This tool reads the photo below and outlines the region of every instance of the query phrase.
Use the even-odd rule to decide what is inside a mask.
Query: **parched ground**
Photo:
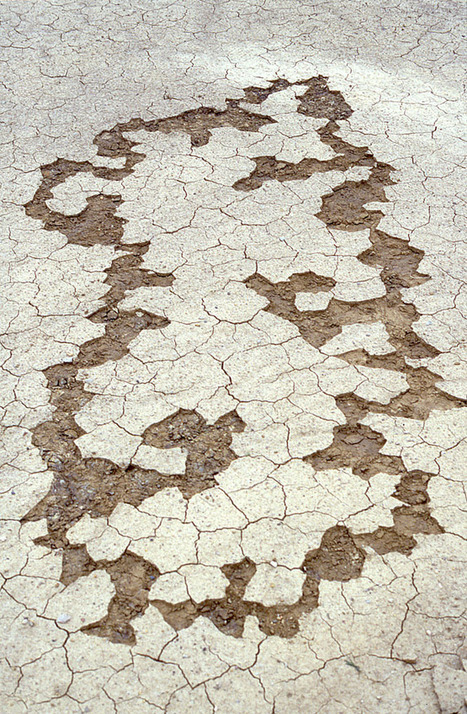
[[[9,714],[429,714],[466,712],[467,675],[462,665],[467,558],[464,478],[466,455],[465,243],[463,239],[461,3],[276,0],[128,0],[16,1],[2,3],[1,363],[0,598],[0,711]]]

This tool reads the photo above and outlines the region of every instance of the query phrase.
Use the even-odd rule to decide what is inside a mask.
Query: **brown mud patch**
[[[85,432],[76,424],[71,412],[80,402],[82,385],[73,376],[69,395],[63,395],[63,377],[60,378],[60,386],[56,388],[57,398],[51,402],[57,406],[53,421],[43,423],[35,430],[34,441],[55,477],[51,490],[29,513],[25,520],[47,518],[49,533],[39,541],[51,547],[68,548],[66,532],[85,512],[93,517],[110,516],[115,507],[122,502],[138,507],[144,500],[166,487],[178,487],[186,498],[216,485],[215,475],[226,469],[237,456],[230,448],[233,433],[244,430],[244,424],[235,411],[223,416],[212,426],[207,425],[204,419],[194,411],[182,410],[147,429],[143,435],[143,443],[161,448],[171,448],[182,445],[188,452],[185,473],[169,475],[132,465],[123,468],[106,459],[98,458],[82,458],[74,441]],[[93,395],[85,393],[87,400]]]
[[[85,546],[69,546],[64,552],[63,566],[61,580],[65,585],[69,585],[78,578],[89,574],[95,570],[104,569],[109,574],[116,591],[114,596],[110,602],[107,615],[99,621],[83,627],[83,631],[104,637],[113,642],[131,645],[136,643],[135,633],[131,621],[146,610],[150,588],[159,576],[159,570],[141,557],[129,552],[124,553],[120,558],[114,561],[94,561],[89,557]]]
[[[216,600],[206,600],[200,603],[189,600],[175,605],[159,600],[151,600],[169,624],[177,630],[189,627],[197,617],[204,616],[210,619],[222,633],[236,637],[242,637],[246,617],[250,615],[257,617],[260,629],[266,634],[284,637],[291,637],[299,631],[299,619],[303,613],[308,612],[318,606],[318,584],[315,579],[307,577],[305,581],[300,599],[292,606],[279,606],[267,607],[259,603],[244,600],[245,589],[256,571],[256,565],[247,558],[239,563],[226,565],[220,568],[229,581],[224,598]]]
[[[345,526],[336,526],[327,530],[324,534],[319,548],[307,554],[303,566],[304,572],[319,580],[323,579],[328,580],[345,582],[351,579],[358,577],[361,573],[365,559],[365,552],[356,545],[354,538]]]
[[[206,616],[224,633],[239,638],[243,633],[245,618],[250,615],[257,617],[260,630],[266,634],[289,638],[294,636],[299,630],[300,617],[319,606],[319,580],[347,581],[360,576],[365,559],[365,553],[357,544],[354,536],[344,526],[337,526],[327,530],[322,538],[319,548],[307,554],[301,568],[306,577],[303,585],[301,597],[292,605],[281,605],[266,607],[260,603],[247,601],[244,597],[247,586],[256,571],[256,565],[246,557],[241,563],[225,565],[221,569],[229,581],[224,598],[217,600],[207,600],[197,604],[191,600],[174,605],[160,600],[151,600],[151,604],[155,605],[169,624],[177,630],[189,627],[198,616]]]
[[[187,452],[187,459],[183,483],[176,484],[187,498],[205,489],[218,485],[214,476],[227,468],[237,456],[230,448],[233,433],[238,433],[244,431],[245,425],[235,411],[222,416],[212,426],[208,425],[203,417],[194,411],[180,410],[177,414],[149,427],[143,434],[145,444],[159,448],[170,448],[176,446],[182,446]]]
[[[377,229],[383,213],[365,208],[370,201],[385,202],[385,187],[391,184],[392,167],[378,161],[367,147],[355,147],[338,136],[339,122],[353,113],[340,92],[331,90],[322,76],[298,82],[308,88],[299,98],[298,113],[329,120],[318,132],[322,142],[334,149],[336,156],[328,161],[305,159],[295,165],[269,156],[256,157],[253,173],[234,184],[239,191],[254,190],[269,180],[284,181],[305,179],[317,172],[365,167],[371,171],[367,181],[346,181],[323,197],[318,218],[330,227],[348,231],[369,229],[371,247],[357,257],[366,265],[379,266],[387,294],[381,298],[351,303],[332,299],[326,311],[300,312],[295,306],[296,292],[332,290],[334,280],[310,273],[293,275],[289,280],[275,284],[256,274],[244,282],[269,300],[268,311],[295,324],[306,341],[318,348],[341,331],[346,323],[383,321],[396,352],[376,357],[360,349],[339,357],[352,363],[397,370],[405,373],[410,389],[384,405],[345,394],[336,399],[348,423],[335,429],[333,445],[306,458],[317,469],[351,467],[356,476],[367,479],[378,472],[401,475],[394,495],[404,504],[393,510],[394,526],[355,536],[341,525],[327,530],[318,549],[307,554],[301,569],[307,575],[301,597],[295,605],[270,608],[244,600],[245,590],[257,567],[249,560],[222,566],[229,583],[224,599],[176,604],[152,600],[175,630],[188,626],[199,616],[209,617],[223,633],[241,637],[246,615],[256,615],[264,633],[290,637],[298,631],[300,616],[318,606],[319,579],[347,581],[360,575],[365,558],[364,545],[382,553],[396,551],[409,554],[416,544],[414,534],[442,532],[430,514],[427,490],[430,474],[405,469],[401,459],[380,454],[385,438],[359,423],[367,413],[377,412],[423,419],[434,409],[450,409],[463,403],[436,388],[437,375],[424,368],[412,368],[405,360],[436,356],[437,350],[422,340],[411,327],[419,317],[415,307],[402,301],[401,289],[421,284],[429,278],[417,271],[423,252]],[[87,318],[105,327],[104,335],[81,345],[78,357],[71,363],[57,364],[44,371],[55,410],[51,420],[34,428],[33,440],[55,477],[48,494],[23,520],[47,518],[49,534],[38,541],[64,550],[62,581],[66,584],[98,568],[108,571],[117,591],[105,618],[84,628],[87,632],[130,644],[135,641],[131,620],[146,610],[150,586],[160,574],[154,566],[127,551],[114,562],[91,561],[84,546],[71,546],[65,533],[85,512],[94,517],[108,516],[119,502],[137,505],[163,487],[177,486],[187,498],[216,483],[214,477],[237,457],[231,449],[232,433],[245,427],[234,411],[209,426],[197,412],[184,410],[146,429],[144,443],[162,448],[181,446],[188,451],[186,473],[172,476],[131,466],[124,469],[105,459],[83,459],[74,442],[83,433],[73,416],[92,397],[77,378],[79,369],[123,358],[131,341],[144,329],[159,329],[168,323],[164,318],[143,310],[124,312],[118,306],[127,291],[143,286],[169,286],[174,278],[141,268],[149,242],[128,245],[122,242],[126,220],[116,215],[123,198],[117,194],[91,196],[78,216],[66,216],[48,208],[54,188],[79,172],[119,182],[146,156],[134,150],[136,144],[124,136],[125,132],[186,131],[195,147],[208,143],[213,128],[229,126],[251,132],[275,120],[251,111],[251,105],[262,103],[269,94],[292,86],[287,80],[275,80],[266,88],[246,87],[243,100],[227,100],[224,112],[204,107],[161,120],[145,121],[137,117],[100,133],[94,140],[99,156],[125,159],[123,168],[110,168],[60,158],[42,168],[42,181],[33,199],[25,207],[27,215],[41,221],[44,229],[60,231],[69,242],[85,246],[112,245],[116,252],[105,281],[110,288],[103,300],[106,305]]]

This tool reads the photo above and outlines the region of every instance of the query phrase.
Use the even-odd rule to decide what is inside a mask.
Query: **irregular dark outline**
[[[439,352],[418,337],[411,326],[419,316],[414,306],[403,302],[400,290],[430,279],[416,271],[424,253],[377,229],[383,213],[365,209],[366,202],[386,200],[384,187],[391,184],[391,166],[377,161],[367,147],[355,147],[338,136],[339,121],[347,119],[353,112],[340,93],[329,89],[324,76],[296,82],[308,88],[299,98],[298,113],[329,120],[318,132],[322,141],[336,152],[330,161],[304,159],[296,165],[270,156],[256,157],[253,173],[235,184],[236,190],[254,190],[268,180],[286,181],[306,178],[317,172],[367,166],[371,175],[366,181],[346,181],[322,198],[322,209],[316,216],[330,227],[351,231],[369,228],[372,247],[357,257],[365,264],[383,266],[381,277],[388,293],[383,297],[350,304],[333,299],[326,310],[310,313],[298,311],[294,304],[296,289],[320,290],[332,287],[333,281],[308,273],[275,285],[258,274],[246,279],[246,285],[269,299],[268,311],[297,325],[303,338],[318,347],[340,332],[344,323],[384,321],[396,353],[377,357],[360,349],[339,357],[353,363],[404,371],[411,388],[385,405],[363,400],[350,393],[337,397],[337,403],[347,418],[347,425],[336,427],[333,445],[306,458],[316,469],[348,466],[364,479],[380,471],[402,475],[394,495],[406,505],[393,510],[394,527],[356,536],[340,525],[327,530],[317,551],[308,553],[301,568],[306,575],[302,597],[294,607],[269,608],[242,600],[245,588],[256,568],[248,559],[239,564],[226,564],[223,569],[230,582],[224,599],[197,604],[190,601],[175,606],[153,601],[170,623],[185,627],[199,615],[209,616],[221,630],[240,637],[246,614],[256,614],[264,632],[289,637],[296,633],[300,615],[318,605],[318,585],[320,578],[345,580],[359,575],[366,555],[360,545],[370,545],[380,553],[396,550],[409,554],[416,543],[413,533],[443,531],[429,513],[427,484],[431,475],[420,471],[408,472],[400,459],[380,454],[385,438],[359,422],[370,411],[425,419],[432,409],[460,407],[464,403],[435,387],[438,376],[426,369],[410,367],[404,357],[433,357]],[[117,562],[93,562],[82,547],[70,546],[64,533],[84,513],[107,516],[121,500],[135,505],[164,486],[177,485],[188,497],[215,484],[216,465],[207,479],[162,476],[156,472],[133,467],[123,470],[106,459],[82,459],[73,441],[83,433],[72,417],[91,397],[76,377],[79,368],[122,358],[130,342],[144,329],[159,329],[168,321],[147,311],[122,312],[117,306],[127,290],[147,285],[169,286],[174,276],[157,274],[140,267],[150,241],[128,245],[122,242],[125,220],[116,214],[122,196],[101,194],[87,199],[87,206],[78,216],[65,216],[48,208],[46,201],[53,197],[53,189],[69,177],[84,172],[115,182],[130,174],[144,156],[132,149],[136,145],[123,135],[129,131],[187,131],[194,147],[208,143],[212,127],[230,126],[251,132],[274,119],[253,113],[249,107],[292,85],[286,80],[274,80],[267,88],[249,87],[243,91],[248,108],[239,100],[227,100],[224,112],[204,107],[161,120],[147,121],[136,118],[100,133],[95,139],[98,156],[126,159],[123,168],[97,167],[91,163],[61,159],[42,167],[42,182],[33,199],[25,207],[27,215],[42,221],[44,229],[60,231],[70,242],[85,246],[114,245],[117,255],[107,272],[106,282],[112,287],[104,298],[105,306],[88,317],[106,328],[103,336],[85,343],[73,363],[63,363],[44,370],[55,409],[52,421],[35,428],[32,440],[56,475],[50,492],[23,520],[47,517],[50,534],[37,542],[64,549],[65,558],[62,579],[66,584],[98,567],[109,571],[118,591],[103,621],[85,627],[87,631],[131,644],[135,636],[129,620],[147,608],[149,587],[158,576],[158,569],[127,552]],[[144,574],[137,606],[129,604],[124,585],[135,567]],[[90,475],[99,473],[100,493],[89,490]],[[229,434],[224,425],[222,450],[229,452]],[[241,420],[233,413],[232,430],[242,429]],[[190,418],[201,418],[192,412]]]

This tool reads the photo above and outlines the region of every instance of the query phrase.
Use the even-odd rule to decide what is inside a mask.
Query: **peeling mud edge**
[[[399,289],[423,283],[428,277],[416,272],[424,253],[377,229],[382,213],[364,209],[365,202],[386,200],[384,186],[391,184],[391,166],[376,161],[367,147],[355,147],[337,136],[338,120],[347,119],[353,112],[340,93],[329,89],[323,76],[294,83],[276,79],[267,88],[249,87],[244,90],[244,100],[227,100],[225,112],[203,107],[161,120],[147,121],[135,118],[95,137],[98,156],[126,159],[124,168],[114,169],[61,159],[42,167],[42,182],[32,201],[25,205],[26,215],[42,221],[44,229],[60,231],[69,242],[84,246],[113,245],[117,255],[107,273],[106,283],[112,287],[104,298],[105,306],[87,318],[106,327],[103,336],[83,344],[74,363],[56,365],[45,370],[55,412],[52,420],[34,429],[33,441],[56,474],[50,493],[22,520],[48,519],[49,535],[37,542],[64,549],[63,582],[67,584],[99,567],[108,571],[117,589],[107,617],[84,630],[118,641],[134,642],[134,631],[129,621],[146,609],[150,585],[158,576],[158,569],[127,551],[115,563],[91,561],[84,547],[69,546],[65,532],[85,513],[108,516],[120,501],[135,505],[165,486],[177,486],[188,497],[216,483],[214,476],[237,456],[230,451],[231,431],[243,428],[238,416],[232,412],[230,426],[223,423],[205,429],[197,412],[181,412],[146,430],[147,443],[160,446],[193,445],[192,468],[184,475],[164,477],[156,472],[133,467],[122,469],[106,459],[82,459],[73,441],[83,433],[72,417],[92,396],[76,378],[79,369],[121,358],[128,350],[128,344],[144,329],[158,329],[168,322],[146,311],[122,312],[117,306],[127,290],[147,285],[168,286],[174,278],[140,268],[150,243],[122,244],[125,220],[115,214],[123,199],[117,194],[88,197],[87,206],[78,216],[66,216],[48,209],[46,201],[53,197],[53,188],[81,171],[116,182],[128,175],[145,156],[133,150],[135,144],[124,136],[125,131],[185,131],[195,147],[208,143],[211,128],[230,125],[249,132],[275,120],[242,108],[242,103],[259,104],[271,94],[296,84],[306,85],[297,112],[329,120],[318,132],[322,141],[336,151],[336,158],[322,162],[308,158],[294,165],[271,157],[257,157],[252,175],[234,184],[238,190],[254,190],[267,180],[302,180],[317,172],[361,166],[370,167],[370,178],[364,182],[346,181],[324,197],[318,218],[330,227],[351,231],[369,228],[372,247],[357,257],[367,265],[383,265],[382,277],[388,295],[359,303],[346,303],[333,299],[325,312],[301,313],[293,306],[297,289],[316,291],[332,287],[331,280],[307,272],[276,285],[257,274],[244,282],[269,300],[269,311],[296,324],[305,340],[318,347],[340,332],[344,323],[384,321],[397,354],[374,357],[362,350],[339,356],[353,363],[397,369],[406,373],[411,389],[385,405],[363,401],[351,394],[336,398],[349,423],[336,429],[332,446],[307,458],[316,469],[350,466],[356,474],[366,479],[379,472],[401,473],[401,481],[394,495],[408,505],[393,510],[394,528],[380,528],[373,533],[353,536],[341,525],[327,531],[318,550],[307,554],[302,568],[307,576],[302,597],[294,606],[268,609],[258,603],[247,603],[241,598],[256,566],[250,561],[223,566],[230,583],[224,600],[181,604],[155,603],[168,621],[185,628],[199,615],[209,616],[220,630],[240,636],[246,614],[256,614],[264,631],[287,637],[297,632],[299,616],[317,606],[319,578],[344,580],[359,576],[365,556],[361,546],[368,545],[381,553],[395,551],[410,553],[415,544],[414,532],[442,532],[429,513],[426,487],[431,474],[406,471],[401,460],[380,455],[384,437],[358,423],[367,413],[376,411],[425,418],[433,408],[453,408],[462,403],[437,389],[433,382],[440,377],[425,369],[412,369],[403,358],[433,356],[439,352],[419,338],[410,327],[419,316],[414,306],[403,303]],[[210,450],[211,467],[206,475],[202,456]],[[140,584],[135,592],[130,585],[132,581]],[[350,566],[348,559],[351,554],[357,554]]]

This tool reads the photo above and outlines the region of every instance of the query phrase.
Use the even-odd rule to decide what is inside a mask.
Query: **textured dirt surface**
[[[464,712],[465,496],[462,485],[465,430],[464,314],[459,158],[459,71],[453,26],[436,5],[422,7],[388,8],[382,25],[375,5],[364,19],[374,30],[363,38],[354,22],[336,49],[333,29],[354,6],[249,7],[229,1],[208,17],[205,9],[112,2],[108,28],[104,8],[43,2],[34,7],[35,23],[13,4],[5,13],[9,97],[41,96],[23,123],[10,119],[12,154],[5,154],[3,319],[1,558],[4,655],[0,671],[0,706],[7,712],[253,712],[392,712]],[[136,59],[120,69],[105,56],[113,46],[134,47]],[[18,70],[30,51],[40,72],[19,87]],[[68,91],[79,74],[89,96],[82,108]],[[89,46],[86,35],[89,18],[107,30]],[[232,43],[232,57],[220,54],[217,35]],[[405,30],[377,60],[393,28]],[[159,35],[171,44],[170,59],[158,43]],[[70,54],[56,53],[57,42],[68,42]]]

